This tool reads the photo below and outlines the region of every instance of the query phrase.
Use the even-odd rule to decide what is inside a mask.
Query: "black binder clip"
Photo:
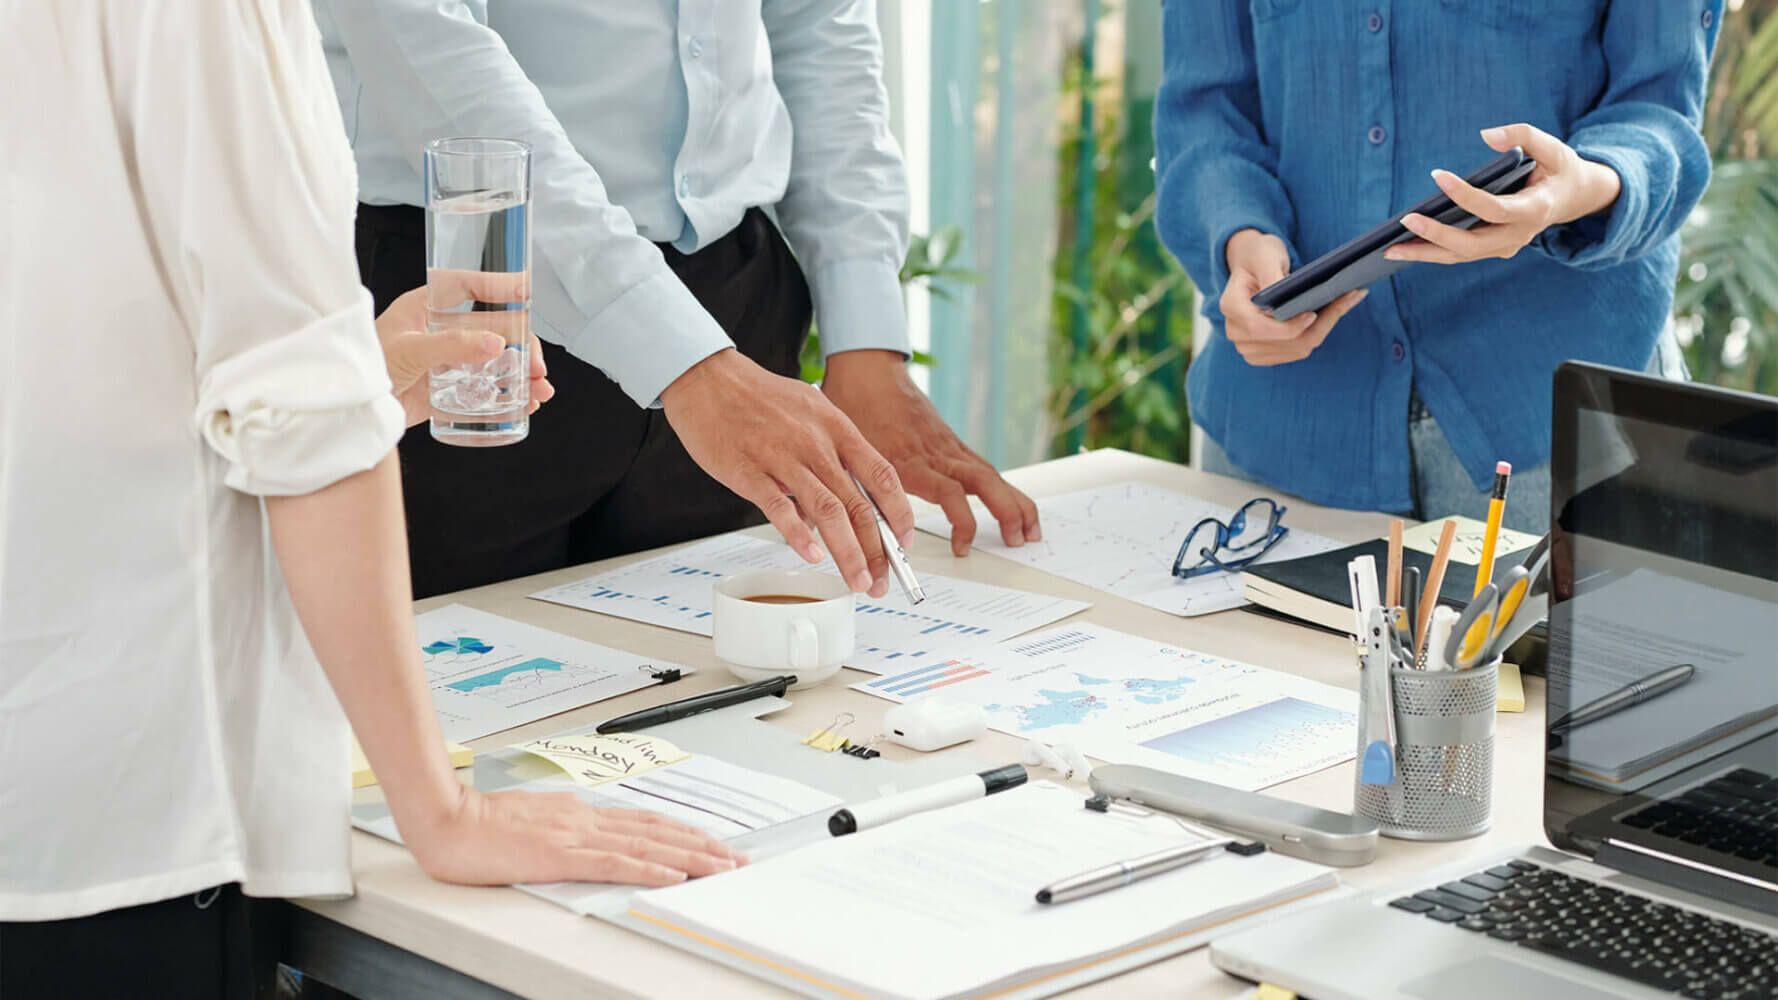
[[[1102,813],[1109,813],[1112,802],[1111,796],[1104,794],[1098,794],[1084,800],[1084,806],[1087,810]]]
[[[669,668],[657,671],[652,665],[645,664],[638,667],[640,671],[648,674],[659,685],[675,682],[682,679],[682,671],[678,668]]]
[[[840,752],[864,760],[876,759],[881,756],[880,752],[867,745],[849,744]]]

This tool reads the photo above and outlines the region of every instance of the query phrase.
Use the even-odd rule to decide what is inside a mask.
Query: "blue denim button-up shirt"
[[[1156,110],[1158,225],[1162,238],[1204,292],[1214,331],[1187,378],[1192,415],[1235,464],[1273,486],[1324,504],[1375,509],[1411,509],[1408,398],[1417,389],[1479,489],[1486,487],[1497,459],[1532,468],[1549,458],[1552,370],[1572,357],[1639,369],[1647,363],[1671,306],[1678,256],[1678,230],[1708,181],[1710,159],[1697,129],[1722,0],[1168,0],[1164,17],[1165,70]],[[1281,236],[1299,266],[1437,191],[1428,172],[1441,167],[1464,175],[1496,155],[1478,137],[1482,127],[1529,121],[1619,173],[1623,192],[1607,213],[1548,231],[1514,258],[1448,266],[1416,264],[1371,287],[1370,294],[1307,360],[1275,367],[1250,367],[1226,339],[1216,301],[1229,277],[1223,248],[1232,234],[1248,227]]]

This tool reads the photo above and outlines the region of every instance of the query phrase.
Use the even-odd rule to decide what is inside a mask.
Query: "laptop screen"
[[[1729,879],[1740,890],[1778,890],[1778,399],[1668,382],[1595,366],[1569,364],[1557,372],[1554,410],[1545,826],[1554,844],[1624,867]]]

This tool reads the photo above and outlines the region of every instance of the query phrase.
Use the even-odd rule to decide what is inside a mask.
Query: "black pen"
[[[603,734],[633,731],[681,719],[763,697],[780,697],[798,681],[794,675],[784,675],[743,685],[721,689],[638,711],[603,722],[596,727],[596,733]]]

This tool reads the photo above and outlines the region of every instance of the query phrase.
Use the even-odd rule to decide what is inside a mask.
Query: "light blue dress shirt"
[[[908,189],[901,153],[889,132],[882,49],[872,0],[317,0],[314,4],[360,175],[360,198],[370,204],[422,204],[419,158],[425,142],[443,136],[483,135],[521,139],[533,146],[533,315],[536,332],[606,372],[640,405],[653,405],[668,383],[732,341],[665,264],[655,242],[693,253],[732,231],[750,207],[770,207],[807,275],[826,353],[863,349],[909,350],[898,273],[907,248]]]

